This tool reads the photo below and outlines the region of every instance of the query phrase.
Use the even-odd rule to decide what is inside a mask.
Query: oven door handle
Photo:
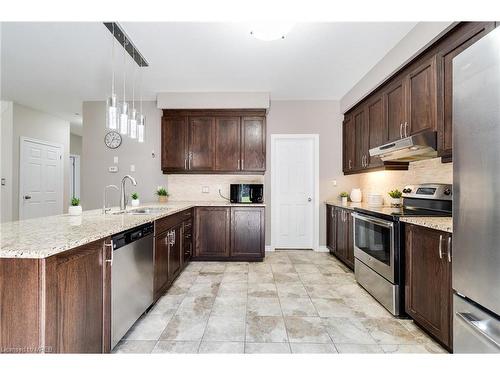
[[[389,221],[384,220],[363,215],[361,215],[357,213],[352,213],[353,217],[361,220],[389,228],[393,228],[394,227],[394,223]]]

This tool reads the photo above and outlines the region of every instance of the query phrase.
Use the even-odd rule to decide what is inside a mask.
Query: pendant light
[[[139,86],[140,92],[140,112],[138,116],[137,126],[137,130],[138,142],[140,143],[144,143],[145,131],[145,118],[143,110],[143,106],[142,85],[142,60],[141,58],[140,71],[140,88]]]
[[[121,111],[119,120],[120,130],[120,134],[124,135],[128,135],[128,104],[126,101],[126,46],[128,42],[125,38],[123,44],[124,49],[123,54],[123,100],[121,106]]]
[[[132,108],[129,121],[129,134],[131,139],[136,139],[137,137],[137,112],[135,108],[135,85],[136,69],[134,65],[133,69],[133,73],[132,94]],[[133,64],[135,61],[135,49],[133,52]]]
[[[117,99],[115,91],[115,61],[114,57],[115,53],[115,43],[114,24],[113,22],[112,33],[112,73],[111,96],[108,98],[106,108],[106,125],[108,129],[113,130],[118,130],[118,116]]]

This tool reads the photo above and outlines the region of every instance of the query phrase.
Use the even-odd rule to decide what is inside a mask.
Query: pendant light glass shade
[[[129,134],[130,138],[135,139],[137,138],[137,112],[135,108],[134,107],[131,111],[129,123]]]
[[[121,105],[121,109],[119,121],[120,129],[120,134],[125,135],[129,134],[128,133],[128,103],[124,101]]]
[[[117,99],[116,94],[113,93],[108,99],[107,102],[107,128],[111,130],[117,130],[118,128],[118,114]]]
[[[142,113],[140,114],[139,115],[137,125],[137,130],[138,142],[140,143],[144,143],[145,129],[145,117]]]

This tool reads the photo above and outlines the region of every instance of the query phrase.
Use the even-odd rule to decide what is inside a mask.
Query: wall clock
[[[104,140],[107,147],[111,149],[115,149],[119,147],[120,146],[122,142],[122,138],[120,134],[119,133],[114,131],[109,131],[105,136]]]

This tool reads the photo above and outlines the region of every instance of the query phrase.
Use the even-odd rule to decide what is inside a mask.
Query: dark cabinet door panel
[[[195,256],[201,258],[213,258],[228,257],[230,248],[230,207],[200,207],[195,209]]]
[[[162,170],[167,171],[185,171],[187,168],[187,159],[188,155],[187,150],[187,134],[188,126],[186,117],[177,117],[171,118],[167,117],[163,117],[162,122]]]
[[[169,258],[168,251],[169,241],[167,231],[156,235],[155,239],[154,260],[154,295],[155,299],[159,298],[167,286],[168,284],[168,262]]]
[[[189,117],[189,146],[188,169],[196,171],[210,171],[214,169],[215,163],[215,154],[214,150],[215,142],[215,119],[212,117]]]
[[[346,239],[345,258],[345,263],[352,269],[354,269],[354,249],[353,226],[353,218],[350,211],[346,211],[346,224],[345,222],[347,233]]]
[[[397,80],[388,87],[384,92],[386,124],[388,132],[388,137],[387,141],[393,141],[399,139],[403,136],[402,129],[406,116],[405,109],[405,94],[403,82],[402,80]],[[382,142],[379,146],[383,144]]]
[[[368,149],[366,153],[366,160],[367,166],[371,167],[383,165],[382,160],[378,157],[370,158],[368,150],[372,148],[377,147],[387,142],[388,135],[386,122],[384,120],[384,108],[382,95],[380,95],[368,102],[366,110],[367,114],[367,127],[369,134],[368,145]]]
[[[369,149],[368,140],[369,134],[367,126],[366,115],[365,108],[364,107],[354,113],[353,117],[355,132],[355,157],[354,168],[358,170],[366,167],[366,162],[368,155],[368,147]]]
[[[265,245],[264,240],[265,236],[264,209],[263,207],[255,208],[257,207],[233,207],[231,210],[231,257],[248,257],[262,258],[264,255],[264,249]]]
[[[330,253],[335,253],[336,247],[336,212],[335,207],[330,205],[326,205],[326,228],[327,236],[326,243],[327,247],[330,251]]]
[[[242,152],[241,169],[245,171],[265,171],[266,167],[266,136],[265,117],[242,117],[242,122],[241,126],[242,130]]]
[[[241,132],[240,125],[240,117],[217,117],[215,121],[215,169],[218,171],[237,171],[241,169],[241,143],[240,136]]]
[[[168,281],[170,285],[180,272],[181,270],[183,252],[182,249],[182,222],[169,230],[168,233],[170,233],[170,240],[168,248]]]
[[[47,333],[45,343],[53,351],[59,353],[102,353],[104,348],[103,342],[104,312],[104,266],[105,260],[104,241],[97,241],[46,259],[46,316],[45,325]],[[110,288],[110,284],[105,286]]]
[[[431,334],[447,347],[451,349],[451,265],[447,256],[447,246],[449,234],[409,224],[406,229],[406,269],[405,296],[406,312]]]
[[[436,64],[436,58],[434,56],[423,63],[410,73],[407,79],[407,99],[408,111],[407,116],[408,126],[406,134],[408,136],[427,130],[437,130],[437,113]]]
[[[343,168],[344,172],[349,172],[354,170],[356,153],[355,136],[355,129],[354,122],[351,116],[345,118],[343,125]]]

